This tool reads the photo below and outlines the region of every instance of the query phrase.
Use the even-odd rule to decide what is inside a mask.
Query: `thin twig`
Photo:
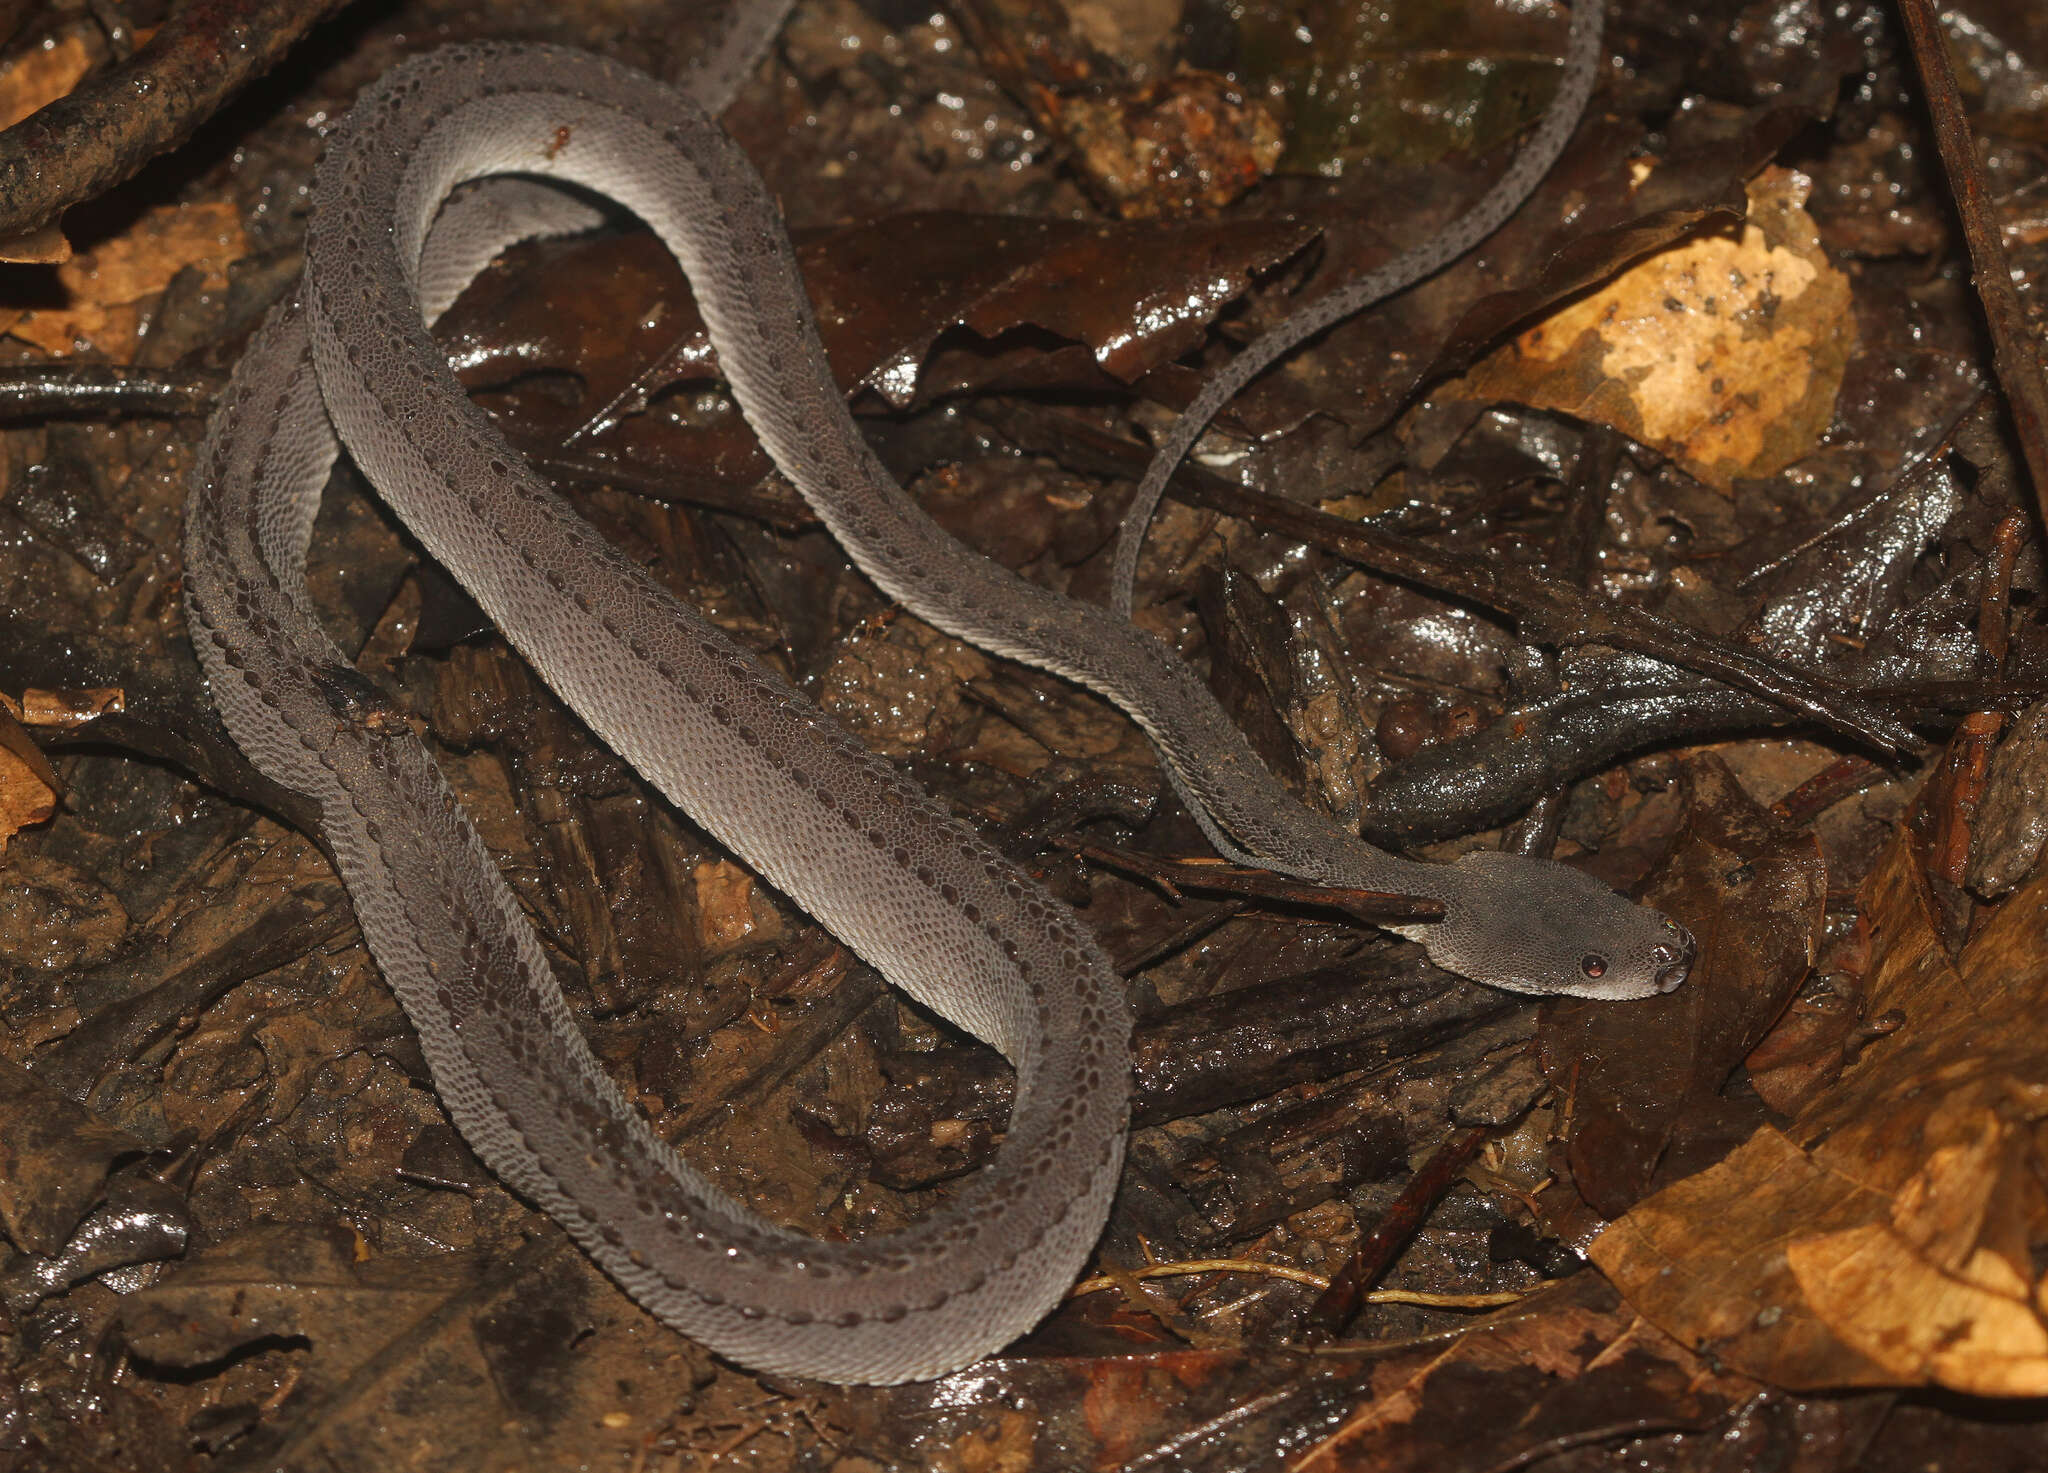
[[[1340,1269],[1308,1315],[1302,1338],[1310,1342],[1341,1335],[1364,1303],[1372,1302],[1366,1287],[1383,1274],[1420,1227],[1435,1204],[1464,1171],[1493,1133],[1492,1127],[1477,1126],[1454,1133],[1411,1180],[1393,1204]]]
[[[58,360],[0,368],[0,420],[42,420],[54,417],[87,418],[204,416],[208,414],[226,376],[210,373]]]
[[[140,50],[0,134],[0,241],[38,231],[69,207],[95,197],[132,176],[152,158],[184,142],[240,89],[272,66],[302,35],[346,0],[192,0],[171,13]]]
[[[1162,1263],[1150,1263],[1122,1273],[1101,1275],[1081,1281],[1068,1292],[1068,1299],[1116,1288],[1127,1279],[1152,1279],[1211,1273],[1233,1273],[1276,1278],[1322,1290],[1329,1286],[1326,1276],[1287,1265],[1242,1258],[1209,1258]]]
[[[1326,1292],[1331,1281],[1324,1275],[1282,1264],[1242,1258],[1212,1258],[1148,1264],[1122,1273],[1099,1275],[1079,1282],[1066,1295],[1070,1299],[1119,1287],[1129,1279],[1145,1280],[1212,1273],[1232,1273],[1277,1278]],[[1506,1291],[1464,1294],[1388,1289],[1373,1291],[1364,1297],[1366,1302],[1452,1309],[1487,1309],[1520,1302],[1531,1291]]]
[[[1446,914],[1442,902],[1395,893],[1319,885],[1291,879],[1268,870],[1247,868],[1206,859],[1182,860],[1163,859],[1131,850],[1060,836],[1052,844],[1100,865],[1151,880],[1177,901],[1183,889],[1228,894],[1291,904],[1334,908],[1376,924],[1439,921]]]
[[[1973,268],[1973,278],[1992,338],[1995,367],[2033,483],[2037,507],[2048,525],[2048,389],[2035,348],[2036,338],[2014,288],[2001,228],[1992,210],[1987,183],[1963,107],[1945,37],[1931,0],[1898,0],[1932,119],[1937,147],[1952,190]]]

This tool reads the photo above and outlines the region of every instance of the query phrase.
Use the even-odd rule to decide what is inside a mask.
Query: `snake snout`
[[[1656,979],[1655,985],[1658,993],[1667,994],[1675,990],[1685,981],[1697,950],[1696,942],[1689,932],[1674,922],[1667,921],[1666,925],[1673,934],[1666,942],[1656,947],[1652,953]]]

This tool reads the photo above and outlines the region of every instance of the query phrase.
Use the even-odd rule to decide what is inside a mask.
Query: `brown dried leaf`
[[[0,127],[9,127],[71,91],[93,63],[81,31],[72,31],[43,46],[27,47],[14,52],[0,72]]]
[[[64,785],[51,764],[12,712],[0,707],[0,851],[4,851],[7,841],[24,828],[51,819]]]
[[[1592,1428],[1634,1425],[1653,1419],[1667,1426],[1711,1425],[1753,1390],[1742,1378],[1706,1366],[1653,1327],[1604,1302],[1600,1291],[1585,1283],[1571,1282],[1503,1312],[1406,1376],[1381,1375],[1371,1400],[1360,1406],[1348,1422],[1290,1466],[1300,1472],[1352,1469],[1480,1470],[1510,1467],[1576,1440]],[[1515,1408],[1511,1418],[1501,1416],[1503,1405]]]
[[[84,725],[102,716],[122,713],[126,708],[125,691],[119,687],[97,687],[50,690],[31,687],[24,689],[17,714],[25,726],[70,728]]]
[[[2048,1235],[2048,1197],[2042,1190],[2043,1121],[2048,1121],[2048,1055],[2038,1029],[2048,989],[2042,942],[2048,911],[2048,877],[2038,877],[1995,914],[1951,961],[1915,839],[1903,828],[1865,887],[1865,906],[1874,934],[1867,1006],[1874,1015],[1897,1009],[1907,1021],[1890,1038],[1878,1041],[1784,1133],[1765,1129],[1720,1165],[1640,1204],[1593,1245],[1593,1257],[1639,1308],[1672,1333],[1755,1375],[1790,1387],[1930,1384],[1980,1395],[2048,1394],[2048,1299],[2037,1256]]]
[[[1860,995],[1843,986],[1804,989],[1745,1062],[1750,1084],[1766,1107],[1781,1116],[1795,1118],[1832,1087],[1865,1044],[1896,1026],[1897,1017],[1882,1019],[1873,1025],[1862,1022]],[[1840,981],[1842,972],[1860,976],[1866,968],[1858,958],[1867,955],[1869,932],[1861,923],[1835,946],[1828,957],[1833,980]]]
[[[1634,266],[1603,288],[1535,325],[1476,365],[1460,387],[1470,397],[1508,399],[1602,421],[1671,454],[1697,477],[1728,492],[1737,478],[1773,475],[1816,448],[1830,425],[1856,335],[1848,278],[1828,260],[1804,203],[1807,185],[1788,169],[1769,169],[1749,184],[1749,220],[1738,233],[1694,236]]]
[[[59,226],[49,225],[36,230],[0,240],[0,264],[57,265],[72,259],[72,248]],[[11,326],[22,314],[20,309],[0,310],[0,328]]]
[[[248,254],[239,210],[229,200],[149,209],[122,235],[81,253],[56,268],[56,279],[66,296],[64,305],[29,312],[6,328],[12,335],[57,356],[92,350],[117,363],[133,360],[143,301],[159,292],[187,265],[205,270],[209,287],[225,289],[227,264]]]

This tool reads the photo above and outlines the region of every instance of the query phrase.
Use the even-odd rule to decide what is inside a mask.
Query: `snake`
[[[517,239],[583,230],[602,218],[589,195],[623,206],[665,241],[690,280],[730,389],[774,462],[883,594],[946,632],[1103,692],[1142,725],[1201,823],[1234,854],[1323,883],[1420,895],[1444,905],[1442,921],[1399,928],[1459,974],[1514,990],[1629,1000],[1677,986],[1693,948],[1677,924],[1563,865],[1492,852],[1437,866],[1376,851],[1301,804],[1264,768],[1191,666],[1114,612],[1048,592],[963,547],[928,518],[869,451],[830,375],[780,214],[753,166],[711,115],[771,36],[788,0],[746,0],[747,26],[680,87],[584,52],[531,44],[459,44],[404,62],[368,87],[330,137],[316,174],[303,277],[252,338],[211,418],[192,472],[185,533],[188,626],[226,729],[258,771],[309,799],[370,951],[415,1028],[442,1106],[485,1165],[555,1220],[636,1301],[678,1331],[755,1371],[876,1385],[933,1377],[972,1363],[1033,1327],[1072,1282],[1105,1223],[1129,1128],[1129,1013],[1120,977],[1084,926],[1030,876],[597,533],[529,467],[461,390],[427,326],[491,258]],[[322,488],[342,451],[582,721],[683,812],[921,1005],[998,1050],[1015,1069],[1015,1106],[991,1163],[903,1231],[831,1242],[766,1220],[689,1165],[619,1093],[584,1041],[533,928],[407,715],[321,629],[304,571]]]

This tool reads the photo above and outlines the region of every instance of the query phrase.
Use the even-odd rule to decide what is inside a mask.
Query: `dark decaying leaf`
[[[1999,498],[1969,488],[1940,460],[1918,461],[1883,486],[1857,488],[1844,504],[1801,528],[1780,529],[1735,553],[1739,587],[1755,600],[1739,602],[1718,588],[1694,603],[1701,620],[1740,617],[1743,635],[1800,662],[1822,665],[1843,684],[1884,683],[1918,704],[1943,705],[1976,670],[1979,656],[1973,627],[1958,617],[1958,601],[1973,601],[1982,555],[1972,547]],[[1499,722],[1425,747],[1381,776],[1374,789],[1367,830],[1415,841],[1448,836],[1474,825],[1507,821],[1549,789],[1649,745],[1795,720],[1784,708],[1664,662],[1594,648],[1564,661],[1567,680],[1506,712]],[[1945,436],[1978,416],[1974,397],[1934,427]]]
[[[305,1367],[283,1405],[232,1446],[224,1467],[325,1467],[369,1473],[415,1455],[415,1417],[429,1416],[435,1461],[473,1466],[538,1466],[610,1457],[625,1458],[659,1430],[709,1372],[702,1354],[654,1324],[566,1243],[552,1237],[494,1263],[444,1254],[404,1260],[369,1254],[350,1233],[276,1228],[249,1232],[196,1256],[172,1282],[129,1296],[120,1313],[134,1353],[165,1367],[202,1367],[266,1345],[300,1345]]]
[[[46,1081],[12,1063],[0,1062],[0,1117],[6,1124],[0,1135],[0,1229],[19,1249],[45,1256],[55,1255],[105,1189],[109,1170],[116,1161],[142,1153],[144,1144],[52,1089]]]
[[[47,1256],[32,1253],[18,1256],[0,1272],[0,1297],[18,1315],[73,1286],[94,1279],[125,1293],[147,1284],[188,1247],[194,1219],[183,1192],[136,1170],[109,1179],[99,1206],[78,1223],[63,1246]]]
[[[1196,347],[1209,320],[1259,272],[1295,253],[1315,232],[1298,222],[1254,220],[1169,228],[939,213],[894,218],[806,238],[798,253],[832,364],[843,385],[864,387],[898,408],[942,394],[1020,382],[1043,389],[1099,390],[1136,380]],[[739,428],[738,451],[721,437],[711,451],[678,439],[675,425],[641,412],[677,383],[710,376],[710,348],[678,267],[654,236],[636,233],[523,248],[471,290],[442,320],[439,334],[472,390],[509,387],[508,419],[518,440],[544,453],[574,446],[648,467],[708,468],[735,481],[760,479],[766,459],[742,453],[752,438]],[[958,328],[970,344],[927,364],[939,339]],[[1046,334],[1087,349],[1079,354],[1047,353]],[[543,377],[548,392],[517,393],[520,380]],[[560,375],[576,381],[577,393],[561,396]]]
[[[1758,1110],[1723,1099],[1722,1086],[1770,1028],[1808,973],[1819,945],[1827,890],[1825,864],[1811,836],[1789,831],[1756,806],[1711,758],[1693,765],[1689,826],[1644,895],[1691,930],[1701,949],[1685,988],[1625,1010],[1572,999],[1558,999],[1547,1010],[1536,1044],[1547,1073],[1566,1100],[1568,1177],[1582,1201],[1601,1219],[1617,1218],[1650,1189],[1653,1180],[1681,1177],[1714,1160],[1757,1126]]]

